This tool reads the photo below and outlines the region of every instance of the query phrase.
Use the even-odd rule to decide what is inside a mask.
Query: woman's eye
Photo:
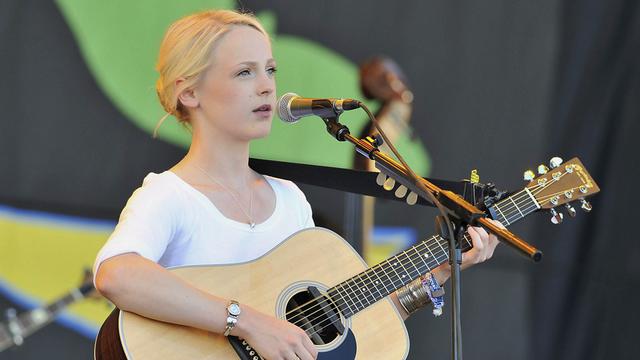
[[[243,70],[236,75],[240,76],[246,76],[251,74],[250,70],[246,69],[244,70]]]
[[[276,73],[277,72],[277,68],[273,67],[268,69],[267,68],[267,72],[272,75]]]

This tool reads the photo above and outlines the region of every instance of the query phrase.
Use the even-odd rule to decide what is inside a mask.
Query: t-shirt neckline
[[[223,221],[236,228],[251,232],[255,232],[267,230],[275,221],[280,212],[281,196],[278,187],[270,176],[262,175],[266,180],[268,184],[271,188],[275,195],[275,206],[273,211],[269,217],[265,221],[257,223],[252,229],[248,223],[239,221],[229,218],[223,214],[209,198],[205,195],[172,171],[167,169],[164,173],[169,173],[170,176],[177,180],[179,184],[193,194]]]

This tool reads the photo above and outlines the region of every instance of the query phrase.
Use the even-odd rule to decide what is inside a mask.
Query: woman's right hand
[[[244,306],[238,320],[237,326],[232,330],[231,334],[241,337],[245,340],[264,358],[270,360],[309,360],[316,359],[318,352],[308,335],[300,328],[286,321],[264,314],[249,307]]]

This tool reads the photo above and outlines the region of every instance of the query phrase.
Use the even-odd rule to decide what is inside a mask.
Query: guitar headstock
[[[578,201],[582,209],[587,212],[592,209],[591,204],[584,199],[600,191],[597,185],[578,158],[574,158],[564,163],[561,158],[555,157],[550,160],[549,167],[541,164],[538,168],[538,176],[536,177],[532,170],[527,170],[523,177],[530,182],[526,187],[537,202],[541,209],[549,209],[552,215],[552,222],[555,224],[562,222],[563,216],[555,207],[563,205],[571,217],[575,216],[576,212],[571,203]]]

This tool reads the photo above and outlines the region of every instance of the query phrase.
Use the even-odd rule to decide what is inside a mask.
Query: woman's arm
[[[120,309],[136,313],[145,317],[172,323],[203,329],[212,332],[222,334],[226,326],[228,299],[224,299],[195,288],[159,265],[135,253],[128,253],[112,257],[102,262],[97,271],[95,283],[99,292],[114,303]],[[301,359],[311,359],[317,357],[317,351],[309,338],[303,330],[287,322],[262,313],[241,303],[242,312],[239,316],[238,321],[231,334],[245,339],[263,356],[270,359],[294,359],[296,355]]]

